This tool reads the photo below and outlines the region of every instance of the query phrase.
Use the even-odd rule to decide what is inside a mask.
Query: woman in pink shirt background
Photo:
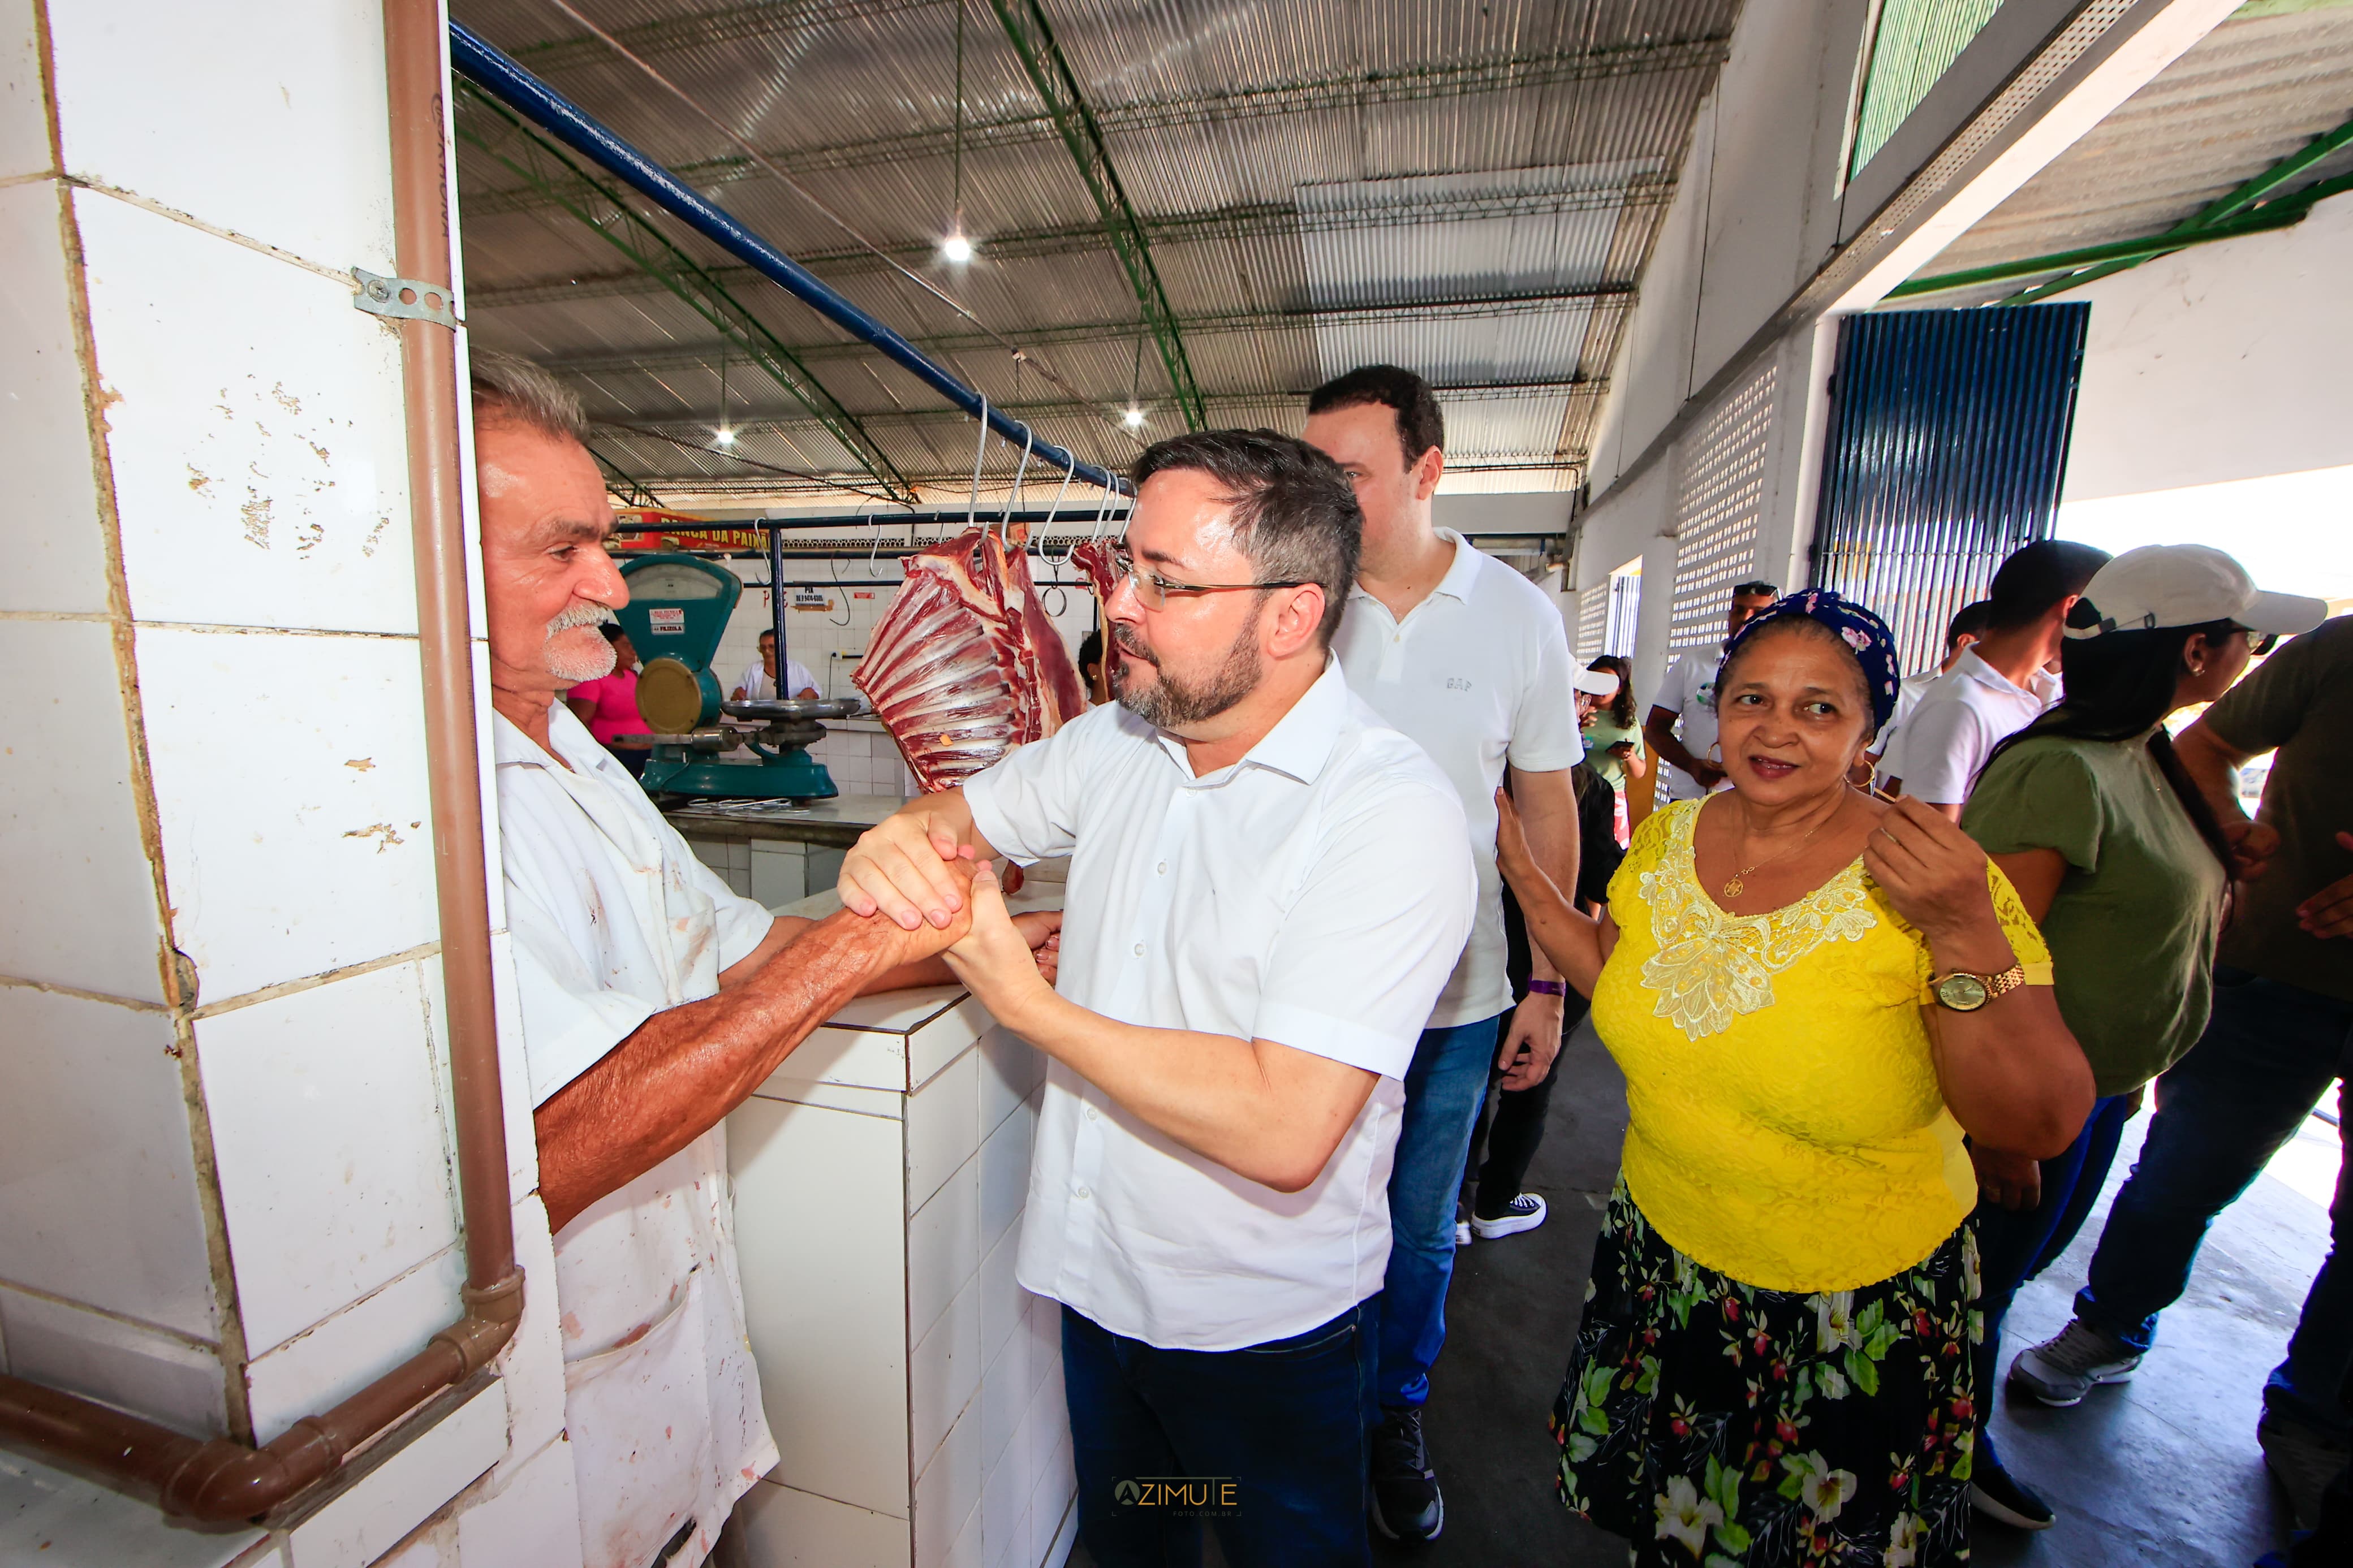
[[[638,659],[629,639],[617,625],[607,624],[600,628],[616,650],[617,663],[612,674],[574,686],[565,698],[574,713],[586,725],[594,738],[607,748],[634,776],[640,776],[651,752],[648,747],[623,747],[615,743],[617,735],[648,733],[649,726],[638,709],[637,693]]]

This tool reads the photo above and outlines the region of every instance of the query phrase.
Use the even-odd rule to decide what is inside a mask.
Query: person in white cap
[[[1980,1196],[1976,1216],[1981,1283],[1972,1500],[1978,1512],[2020,1529],[2046,1529],[2054,1520],[2050,1505],[2004,1470],[1983,1417],[1990,1406],[2002,1321],[2017,1289],[2063,1252],[2101,1184],[2147,1084],[2189,1051],[2208,1022],[2214,952],[2237,857],[2214,812],[2177,755],[2164,722],[2172,713],[2220,699],[2245,670],[2254,648],[2276,633],[2309,629],[2326,614],[2321,602],[2260,593],[2231,557],[2202,546],[2147,546],[2117,556],[2094,574],[2066,617],[2062,656],[2065,694],[2059,704],[1994,749],[1968,797],[1961,825],[2008,876],[2052,950],[2059,1011],[2092,1068],[2098,1099],[2069,1148],[2042,1161],[1979,1142],[1971,1145]]]
[[[2353,616],[2337,616],[2305,632],[2324,610],[2317,600],[2260,594],[2220,552],[2181,548],[2131,602],[2103,603],[2104,618],[2222,616],[2264,634],[2299,632],[2177,738],[2176,752],[2239,854],[2246,878],[2217,952],[2211,1016],[2193,1049],[2165,1073],[2140,1156],[2113,1205],[2070,1321],[2057,1336],[2021,1352],[2010,1371],[2011,1386],[2049,1405],[2075,1406],[2098,1384],[2129,1379],[2153,1344],[2158,1314],[2182,1295],[2212,1218],[2244,1192],[2332,1087],[2353,1071]],[[2257,1436],[2301,1525],[2314,1526],[2323,1487],[2346,1463],[2348,1419],[2338,1396],[2353,1360],[2353,1256],[2347,1250],[2353,1177],[2340,1170],[2332,1213],[2332,1248],[2313,1280],[2284,1359],[2268,1376]],[[2277,748],[2256,821],[2249,822],[2239,801],[2239,770],[2256,754]]]

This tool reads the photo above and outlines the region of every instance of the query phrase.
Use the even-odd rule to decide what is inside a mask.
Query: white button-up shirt
[[[1474,549],[1453,530],[1436,531],[1456,547],[1451,566],[1432,593],[1398,622],[1377,597],[1355,587],[1333,646],[1352,689],[1393,727],[1423,747],[1456,789],[1463,808],[1480,892],[1474,927],[1456,968],[1428,1021],[1429,1027],[1448,1027],[1493,1018],[1512,1007],[1496,848],[1498,814],[1493,799],[1507,765],[1530,773],[1567,770],[1585,756],[1570,682],[1572,663],[1562,617],[1545,594],[1513,569]]]
[[[686,1521],[698,1526],[691,1563],[707,1554],[737,1497],[776,1461],[744,1329],[722,1125],[575,1217],[555,1238],[556,1291],[566,1369],[566,1427],[575,1460],[585,1562],[601,1568],[647,1564]],[[501,715],[492,718],[506,905],[514,950],[527,1068],[534,1106],[586,1071],[655,1013],[716,994],[719,971],[749,954],[766,935],[772,917],[730,889],[697,860],[635,782],[560,702],[550,710],[550,739],[565,767]]]
[[[2058,679],[2038,668],[2025,687],[2017,686],[1978,657],[1974,647],[1963,650],[1951,669],[1928,688],[1884,752],[1880,773],[1901,782],[1903,793],[1935,805],[1966,804],[1977,774],[1997,744],[2029,723],[2059,698]]]
[[[1695,758],[1712,761],[1711,752],[1718,742],[1718,723],[1715,706],[1716,677],[1725,649],[1721,642],[1707,647],[1687,651],[1674,661],[1651,706],[1667,709],[1678,714],[1677,737],[1686,752]],[[1662,759],[1659,761],[1654,792],[1659,804],[1697,799],[1707,794],[1687,772]]]
[[[1381,1289],[1391,1239],[1386,1190],[1403,1100],[1401,1082],[1426,1018],[1469,933],[1476,893],[1462,813],[1453,790],[1428,756],[1351,695],[1335,662],[1240,763],[1196,778],[1182,745],[1116,704],[1096,708],[964,785],[976,826],[990,846],[1021,862],[1070,854],[1058,991],[1082,1007],[1130,1024],[1273,1041],[1381,1075],[1368,1100],[1316,1182],[1294,1194],[1253,1183],[1155,1131],[1060,1063],[1051,1064],[1038,1130],[1017,1275],[1028,1289],[1062,1301],[1111,1331],[1162,1347],[1224,1352],[1295,1335],[1336,1316]]]

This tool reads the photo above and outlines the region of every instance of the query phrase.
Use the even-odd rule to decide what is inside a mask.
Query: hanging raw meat
[[[1079,544],[1072,550],[1070,559],[1082,570],[1100,603],[1108,605],[1119,584],[1119,574],[1113,560],[1118,545],[1113,540],[1092,540]]]
[[[870,700],[926,794],[952,787],[997,762],[1015,746],[1042,738],[1086,710],[1085,693],[1060,638],[1039,605],[1024,552],[987,530],[973,530],[904,558],[905,583],[875,629],[852,680]]]

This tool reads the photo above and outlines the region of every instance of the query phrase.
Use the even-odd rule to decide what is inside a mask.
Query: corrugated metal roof
[[[1045,10],[1145,231],[1212,421],[1298,426],[1301,394],[1331,374],[1375,358],[1415,366],[1444,389],[1455,484],[1550,488],[1577,479],[1609,363],[1701,98],[1715,79],[1738,0],[1454,0],[1345,9],[1302,0],[1045,0]],[[594,38],[535,0],[469,0],[456,15],[1055,441],[1116,466],[1136,447],[1112,416],[1134,396],[1148,411],[1144,439],[1180,429],[1157,353],[1138,342],[1137,305],[1087,190],[989,6],[965,0],[962,203],[979,258],[953,273],[934,259],[955,211],[956,11],[951,0],[584,0],[582,8],[903,265],[925,272],[1080,394],[1076,400],[911,284]],[[559,366],[612,431],[598,443],[607,458],[665,494],[803,494],[834,474],[861,479],[843,446],[696,311],[554,198],[611,227],[612,205],[563,175],[540,189],[514,172],[532,162],[513,128],[460,93],[459,174],[470,321],[483,341]],[[649,221],[784,344],[903,473],[938,489],[961,489],[969,477],[974,430],[911,379],[673,223]],[[821,478],[797,479],[676,444],[707,444],[719,421],[723,351],[736,454]],[[990,466],[1008,477],[1018,454],[994,454]]]
[[[2244,16],[2227,19],[1926,266],[1921,275],[1935,275],[2161,233],[2353,116],[2353,5],[2337,5],[2281,14]],[[2298,185],[2353,170],[2353,149],[2347,149],[2297,178]],[[1954,294],[1935,302],[1966,302],[1971,296]],[[1989,292],[2005,295],[2024,285],[2011,284]]]

